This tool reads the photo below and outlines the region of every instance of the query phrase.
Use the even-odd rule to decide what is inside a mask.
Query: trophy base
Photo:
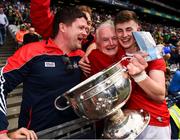
[[[107,119],[106,123],[105,124],[104,132],[103,136],[104,138],[117,139],[135,139],[147,126],[150,120],[150,116],[149,113],[144,111],[145,110],[124,110],[123,113],[123,115],[121,111],[118,112],[114,115]],[[117,117],[114,117],[115,116]]]

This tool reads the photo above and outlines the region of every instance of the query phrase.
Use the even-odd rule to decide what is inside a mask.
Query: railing
[[[95,124],[85,119],[81,118],[61,124],[57,126],[52,127],[42,131],[38,132],[37,133],[39,139],[63,139],[61,138],[66,139],[74,138],[79,139],[95,139]]]

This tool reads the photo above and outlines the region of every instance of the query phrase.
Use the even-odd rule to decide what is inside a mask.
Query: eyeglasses
[[[69,57],[66,55],[62,55],[62,60],[65,66],[66,66],[65,69],[68,73],[72,73],[74,71],[74,67],[71,62]]]

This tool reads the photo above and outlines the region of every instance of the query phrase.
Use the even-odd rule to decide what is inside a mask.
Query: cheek
[[[120,33],[116,32],[117,37],[121,37],[122,35],[122,33]]]
[[[118,41],[121,45],[122,42],[121,39],[119,37]]]
[[[129,31],[126,33],[130,36],[133,36],[133,31]]]
[[[99,50],[103,52],[106,51],[106,47],[103,43],[99,49]]]
[[[118,45],[118,41],[116,40],[112,42],[114,43],[113,44],[117,46]]]

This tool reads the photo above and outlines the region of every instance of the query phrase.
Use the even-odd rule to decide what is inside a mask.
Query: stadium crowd
[[[85,53],[89,54],[88,50],[89,51],[93,61],[97,61],[92,57],[95,57],[91,55],[94,53],[95,55],[94,49],[97,47],[93,45],[96,41],[98,42],[95,37],[96,36],[97,37],[96,29],[100,30],[103,22],[107,21],[108,20],[117,21],[117,17],[114,16],[116,15],[105,13],[104,11],[98,10],[97,9],[93,11],[93,10],[86,8],[84,10],[84,7],[79,8],[86,16],[86,20],[88,25],[87,27],[91,26],[91,28],[85,28],[85,23],[82,27],[83,33],[77,37],[82,43],[83,41],[82,50],[85,52],[80,52],[78,51],[74,53],[70,54],[73,49],[65,55],[61,52],[55,51],[52,48],[45,50],[43,47],[44,44],[49,45],[56,47],[56,46],[50,38],[48,41],[47,38],[51,37],[55,40],[57,44],[63,45],[67,43],[65,39],[60,37],[59,32],[53,30],[52,32],[51,32],[53,36],[50,34],[47,35],[46,33],[50,33],[45,31],[45,29],[41,32],[39,32],[40,26],[42,25],[38,25],[35,23],[41,23],[39,22],[33,21],[32,22],[33,18],[31,14],[32,20],[30,17],[30,3],[28,2],[24,2],[16,0],[17,1],[10,1],[6,0],[1,3],[0,8],[2,9],[2,13],[0,13],[0,15],[3,13],[7,18],[8,21],[6,27],[4,24],[0,23],[0,28],[2,29],[1,24],[5,30],[5,31],[0,30],[1,32],[1,38],[6,37],[6,28],[8,28],[8,25],[16,25],[19,29],[19,31],[17,31],[15,36],[16,36],[15,40],[17,44],[16,47],[17,51],[15,54],[14,58],[12,57],[9,61],[9,62],[14,61],[14,59],[24,51],[29,49],[28,44],[32,42],[33,42],[37,43],[38,47],[43,48],[44,50],[42,51],[47,51],[47,54],[52,51],[54,51],[51,55],[54,53],[62,55],[63,64],[67,64],[71,66],[68,58],[69,56],[74,63],[74,64],[73,67],[77,68],[74,65],[79,65],[77,64],[79,63],[75,61],[79,61],[83,60],[83,64],[79,64],[86,76],[89,75],[86,73],[88,73],[86,68],[90,66],[84,66],[84,64],[88,61],[90,60],[85,60],[86,58],[84,57],[80,60],[80,56],[82,57]],[[140,20],[140,24],[135,20],[137,19],[132,19],[136,22],[133,23],[141,26],[140,28],[138,25],[134,31],[138,31],[139,29],[143,31],[149,31],[152,35],[156,43],[156,44],[160,44],[164,47],[162,48],[163,52],[163,57],[166,63],[166,70],[164,70],[163,66],[159,69],[166,72],[167,83],[166,87],[168,92],[168,86],[170,85],[170,81],[172,77],[172,73],[174,73],[180,69],[180,28],[171,26],[167,26],[162,24],[146,23],[148,22]],[[18,70],[23,74],[21,75],[16,74],[17,69],[15,68],[10,68],[11,66],[7,64],[4,71],[5,75],[7,79],[12,76],[11,75],[11,74],[16,76],[18,77],[12,77],[16,80],[14,83],[13,87],[11,87],[5,92],[8,92],[8,90],[12,90],[23,78],[23,76],[29,73],[29,65],[31,65],[38,66],[34,64],[39,61],[41,60],[30,61],[31,58],[27,58],[30,63],[29,62],[22,64],[21,63],[19,67],[23,64],[23,68]],[[65,84],[68,80],[74,83],[71,85],[63,85],[66,86],[61,88],[57,87],[60,86],[55,82],[57,82],[62,82],[58,80],[57,81],[52,83],[46,79],[44,79],[47,83],[53,87],[57,88],[60,92],[64,91],[63,92],[79,83],[81,79],[77,78],[77,75],[74,74],[72,77],[65,76],[67,77],[67,81],[65,79]],[[34,132],[41,131],[42,129],[54,126],[56,123],[49,122],[51,123],[46,126],[41,126],[37,124],[32,122],[32,127],[29,128],[33,130],[35,130],[30,132],[30,136],[27,137],[36,138]],[[26,118],[21,113],[21,122],[20,127],[24,127],[24,126],[27,122]],[[59,11],[59,7],[51,7],[52,13],[54,14],[59,13],[56,11]],[[139,56],[138,55],[137,62],[141,64],[141,68],[143,67],[144,69],[139,69],[138,74],[143,71],[144,72],[145,66],[138,60]],[[139,82],[139,79],[135,78],[134,74],[131,73],[131,69],[130,67],[129,72],[129,73],[135,81],[134,84],[135,86],[135,82]],[[115,28],[117,28],[118,27],[113,28],[109,27],[108,31],[114,35],[115,33]],[[84,19],[81,19],[82,18],[84,18],[84,14],[80,13],[77,16],[81,17],[79,22],[84,22]],[[66,14],[65,12],[70,13],[70,10],[68,11],[64,10],[63,12],[60,6],[61,15]],[[66,42],[64,44],[60,44],[58,40],[56,40],[57,35],[60,38],[62,42]],[[48,67],[52,67],[54,66],[52,62],[47,63],[47,65],[45,61],[46,66]],[[68,118],[66,113],[64,116],[67,120],[76,118],[76,116],[72,116],[71,118]],[[112,63],[107,58],[108,65],[103,66],[103,68],[105,68]],[[36,85],[33,86],[34,83],[32,81],[32,86],[31,88],[32,90],[36,88],[37,88]],[[154,66],[150,66],[152,67],[148,67],[149,71],[154,68],[156,67]],[[62,30],[61,34],[62,34],[66,37],[68,36]],[[18,132],[21,133],[25,133],[26,130],[22,130]],[[4,41],[1,45],[1,47],[5,46],[3,44],[6,43],[4,38]],[[43,54],[45,52],[40,52],[41,53],[37,55],[38,57]],[[72,68],[65,69],[70,72],[72,74],[71,72]],[[54,18],[55,20],[59,20],[55,14]],[[27,80],[25,84],[30,83],[31,83],[31,81]],[[68,50],[65,45],[63,51]],[[56,114],[54,112],[54,118],[58,119],[57,118]],[[90,16],[90,20],[86,14],[87,12]],[[158,62],[155,64],[160,64],[163,65],[162,62]],[[144,74],[144,81],[147,76],[148,75]],[[31,113],[33,108],[31,105],[30,109]],[[48,85],[42,85],[39,83],[38,84],[44,87]],[[33,69],[32,72],[36,73],[35,69]],[[31,76],[30,75],[31,80],[35,77]],[[124,22],[120,23],[117,22],[116,24],[124,24],[122,23]],[[48,75],[49,77],[52,76],[57,76],[55,75]],[[74,47],[72,41],[70,44]],[[50,118],[47,113],[47,118],[52,119]],[[48,60],[49,58],[47,59],[46,57],[42,58]],[[120,59],[120,57],[118,57],[116,61]],[[145,88],[142,86],[144,90],[148,90]],[[150,97],[154,99],[154,95]],[[58,122],[58,123],[62,123],[64,122],[59,121]],[[124,55],[122,54],[118,54],[119,56]],[[47,89],[49,91],[48,92],[53,89]],[[119,43],[123,46],[122,42]],[[43,39],[46,39],[45,43]],[[148,92],[148,95],[152,93]],[[29,102],[29,99],[25,101]],[[8,76],[9,71],[11,72]],[[48,74],[46,73],[41,74],[44,76],[43,74]],[[138,88],[139,92],[141,89]],[[66,18],[65,16],[61,18]],[[47,32],[43,34],[42,32]],[[15,71],[14,73],[12,72],[10,71]],[[53,81],[52,77],[50,79]],[[36,81],[38,82],[43,82],[41,81]],[[30,93],[30,92],[25,91],[25,92]],[[140,137],[138,138],[144,138],[142,137],[144,136]],[[49,26],[48,21],[46,27],[48,24]],[[64,29],[64,26],[61,27]],[[86,39],[83,37],[86,36]],[[36,42],[39,41],[39,44]],[[160,131],[163,132],[167,132],[165,131]],[[123,15],[121,12],[121,16]],[[115,40],[113,41],[117,43]],[[39,53],[39,52],[35,52],[35,53]],[[124,52],[122,53],[126,53],[128,52]],[[29,56],[27,57],[31,57],[33,56]],[[53,99],[56,97],[52,97]],[[27,108],[23,108],[21,109],[25,109]],[[1,135],[1,131],[0,129],[0,133]],[[34,127],[39,126],[36,128]],[[0,18],[1,23],[1,17]],[[55,23],[54,26],[56,26]],[[106,59],[105,56],[104,59]],[[114,59],[113,62],[115,62]],[[148,65],[150,65],[149,62]],[[77,12],[78,14],[78,9]],[[72,24],[74,23],[73,21]],[[52,27],[47,27],[50,28]],[[78,58],[73,58],[76,57]],[[96,70],[95,73],[97,72]],[[71,78],[73,77],[74,79]],[[1,91],[2,93],[2,88]],[[45,91],[40,91],[43,92]],[[52,91],[55,92],[57,91]],[[25,105],[26,107],[26,102]]]

